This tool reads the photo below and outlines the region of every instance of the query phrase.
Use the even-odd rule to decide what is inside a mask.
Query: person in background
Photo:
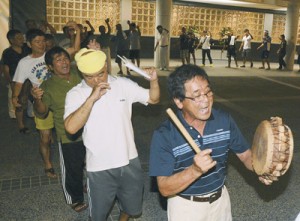
[[[19,132],[24,134],[29,133],[29,129],[24,125],[24,113],[23,108],[14,107],[12,100],[12,93],[14,85],[13,78],[18,64],[20,60],[29,54],[30,52],[29,48],[24,44],[24,40],[23,33],[15,29],[11,29],[13,30],[9,30],[6,36],[10,44],[10,47],[4,50],[2,56],[3,68],[3,72],[6,80],[8,84],[8,113],[10,118],[16,119],[18,124]],[[28,97],[28,86],[31,82],[26,82],[26,85],[22,88],[19,99],[23,104],[25,109],[26,109]]]
[[[286,42],[285,36],[283,33],[282,36],[281,34],[279,38],[280,40],[280,46],[277,52],[278,56],[279,64],[279,68],[278,66],[277,70],[283,70],[281,69],[286,68],[286,61],[285,63],[284,58],[286,54],[287,40]]]
[[[47,22],[49,21],[41,21],[41,23],[39,27],[40,31],[41,30],[46,34],[50,34],[55,35],[57,32],[55,28],[49,23]]]
[[[81,32],[81,42],[80,47],[82,48],[86,48],[89,43],[90,40],[92,40],[92,37],[95,31],[94,27],[92,25],[89,20],[87,20],[85,21],[88,26],[89,26],[90,30],[88,31],[86,26],[85,28],[82,24],[78,24],[79,27]]]
[[[132,216],[140,215],[142,211],[143,181],[143,173],[141,168],[135,143],[131,119],[132,108],[132,104],[138,102],[145,105],[150,104],[155,104],[159,102],[160,92],[156,70],[150,69],[144,70],[150,75],[150,89],[145,89],[141,87],[136,83],[127,78],[119,77],[114,77],[107,74],[105,54],[101,51],[89,49],[81,49],[75,56],[76,63],[83,77],[83,81],[68,92],[66,97],[64,118],[66,131],[70,134],[75,134],[83,127],[83,139],[86,150],[86,161],[88,192],[91,220],[94,221],[106,221],[116,197],[120,210],[120,214],[119,221],[126,221]],[[117,134],[117,139],[112,139],[111,134]]]
[[[120,58],[117,56],[126,57],[127,59],[129,51],[128,37],[124,31],[123,32],[122,26],[121,24],[117,24],[116,27],[116,34],[117,35],[113,36],[112,41],[115,45],[116,52],[116,56],[115,61],[118,65],[119,69],[118,75],[123,75],[122,66],[122,62]],[[127,75],[131,75],[129,70],[130,69],[126,68],[127,72]]]
[[[202,66],[205,66],[205,62],[206,56],[206,54],[209,60],[211,68],[213,66],[213,62],[211,57],[210,48],[211,44],[212,36],[210,31],[204,30],[200,39],[198,46],[196,48],[197,50],[200,46],[202,50]]]
[[[168,48],[170,39],[169,34],[169,30],[165,29],[162,25],[158,25],[156,29],[157,29],[159,36],[157,39],[157,41],[154,48],[154,53],[159,45],[159,54],[160,66],[160,70],[164,70],[168,71],[168,62],[167,64],[168,57],[167,59],[168,53]]]
[[[107,26],[107,32],[104,25],[99,26],[99,30],[100,34],[96,39],[96,40],[100,45],[102,51],[106,54],[107,61],[107,70],[109,74],[112,74],[111,59],[110,47],[111,33],[111,28],[110,23],[109,25],[110,19],[108,18],[104,20]]]
[[[50,50],[52,48],[56,45],[54,36],[51,34],[45,34],[46,47],[46,51]]]
[[[141,46],[140,42],[141,34],[139,27],[134,23],[130,23],[130,27],[129,38],[129,44],[130,42],[129,49],[129,57],[134,65],[135,64],[135,60],[137,65],[139,68],[140,66],[140,52]]]
[[[245,68],[246,61],[249,60],[250,62],[250,66],[252,69],[253,65],[252,55],[251,46],[251,42],[253,38],[253,37],[249,31],[250,30],[246,29],[244,31],[244,35],[242,39],[242,42],[240,46],[239,51],[242,51],[243,63],[243,65],[239,67]]]
[[[232,32],[230,30],[227,34],[227,37],[224,38],[225,42],[223,50],[222,48],[222,53],[224,49],[228,49],[227,50],[228,66],[225,66],[229,68],[231,67],[231,57],[233,57],[235,62],[236,67],[238,67],[237,59],[236,48],[236,40],[240,37],[238,36],[234,36]]]
[[[182,62],[183,66],[185,63],[189,64],[190,60],[189,59],[189,37],[187,33],[186,32],[186,28],[184,27],[182,27],[181,32],[182,32],[179,38],[180,48],[180,55]]]
[[[45,40],[45,36],[44,32],[39,29],[30,29],[26,34],[26,38],[28,44],[32,50],[31,54],[21,59],[18,64],[13,80],[14,82],[12,102],[16,108],[22,108],[22,104],[20,104],[19,96],[21,92],[22,87],[24,83],[27,79],[31,81],[32,86],[37,87],[44,81],[51,77],[51,73],[46,66],[44,58],[45,54],[46,45]],[[43,161],[45,174],[50,178],[58,178],[54,170],[50,157],[50,145],[52,141],[52,128],[54,127],[52,111],[51,113],[50,111],[46,119],[40,119],[35,117],[36,128],[39,130],[40,138],[40,143],[39,148]]]
[[[61,40],[58,42],[58,46],[59,46],[65,49],[69,47],[71,47],[71,43],[73,36],[75,39],[75,29],[73,29],[69,27],[66,24],[63,28],[63,32],[65,37]]]
[[[268,68],[267,66],[266,70],[270,70],[269,53],[270,53],[271,41],[271,37],[269,36],[269,32],[266,30],[265,29],[263,40],[261,44],[257,49],[258,51],[261,48],[263,48],[261,55],[262,62],[262,66],[258,68],[261,69],[265,69],[265,63],[267,63]]]
[[[196,65],[195,49],[197,45],[196,46],[197,42],[196,43],[197,37],[196,39],[195,35],[191,30],[188,34],[189,38],[188,37],[189,41],[188,39],[189,50],[189,54],[188,58],[189,62],[187,63],[190,63],[190,55],[192,55],[193,60],[193,64]]]
[[[25,21],[25,25],[27,29],[27,31],[31,29],[37,29],[38,27],[36,21],[32,19],[29,19]]]

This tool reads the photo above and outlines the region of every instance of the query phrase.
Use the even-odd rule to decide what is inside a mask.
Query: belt
[[[183,198],[189,200],[196,202],[209,202],[210,204],[217,200],[221,197],[222,191],[222,187],[221,189],[207,197],[195,196],[190,196],[178,195],[178,196]]]
[[[159,46],[162,47],[168,47],[168,45],[163,45],[165,46]]]

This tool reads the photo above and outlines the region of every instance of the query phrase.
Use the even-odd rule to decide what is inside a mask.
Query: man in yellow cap
[[[119,220],[124,221],[128,220],[130,216],[137,216],[141,214],[142,210],[143,180],[143,172],[141,168],[134,140],[133,128],[131,123],[132,103],[138,102],[147,105],[148,103],[155,104],[159,102],[160,92],[156,70],[146,70],[150,77],[150,89],[143,88],[134,82],[124,77],[114,77],[107,74],[106,63],[106,57],[103,52],[90,49],[82,49],[74,56],[78,67],[83,77],[83,81],[68,92],[65,103],[65,128],[68,133],[73,134],[83,128],[83,139],[86,150],[86,164],[88,184],[88,193],[90,205],[91,217],[92,221],[105,221],[116,197],[121,211]]]

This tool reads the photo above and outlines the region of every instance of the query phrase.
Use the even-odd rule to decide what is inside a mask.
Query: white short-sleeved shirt
[[[200,39],[200,43],[202,43],[202,49],[210,49],[210,41],[211,37],[207,35],[208,36],[202,36]]]
[[[231,36],[229,44],[230,46],[234,46],[235,45],[236,37],[237,36]]]
[[[169,44],[169,32],[168,32],[165,30],[164,29],[160,35],[159,33],[158,42],[159,40],[159,45],[162,46],[168,46]]]
[[[111,89],[97,101],[95,103],[88,119],[84,127],[83,133],[82,137],[86,148],[86,163],[87,171],[93,172],[98,171],[121,167],[127,165],[131,159],[135,158],[138,156],[134,140],[134,134],[131,121],[132,107],[133,103],[138,102],[147,105],[149,98],[149,90],[141,87],[130,79],[108,76],[108,82],[110,85]],[[83,81],[68,92],[66,97],[64,118],[66,118],[83,104],[90,95],[93,89]]]
[[[244,44],[243,43],[243,47],[244,51],[246,49],[251,49],[251,42],[252,38],[249,34],[248,36],[244,36],[242,40]]]
[[[14,82],[23,83],[24,83],[26,79],[29,79],[33,85],[34,86],[38,86],[44,81],[48,79],[51,75],[51,73],[47,67],[44,59],[45,55],[45,54],[42,56],[37,58],[33,58],[29,55],[20,60],[17,67],[13,80]]]

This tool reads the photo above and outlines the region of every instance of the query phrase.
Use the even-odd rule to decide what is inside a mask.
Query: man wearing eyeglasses
[[[187,220],[192,221],[198,220],[221,221],[228,221],[232,220],[230,199],[226,188],[224,185],[226,177],[226,169],[229,151],[233,151],[248,169],[252,171],[252,159],[250,147],[241,133],[235,122],[229,114],[221,110],[213,109],[213,92],[207,74],[202,68],[192,65],[183,65],[170,74],[167,84],[169,92],[174,102],[178,109],[177,116],[183,125],[202,151],[196,154],[177,128],[170,120],[165,121],[153,134],[150,153],[150,165],[149,172],[150,176],[157,177],[157,181],[160,193],[164,196],[168,198],[168,220],[177,221]]]

